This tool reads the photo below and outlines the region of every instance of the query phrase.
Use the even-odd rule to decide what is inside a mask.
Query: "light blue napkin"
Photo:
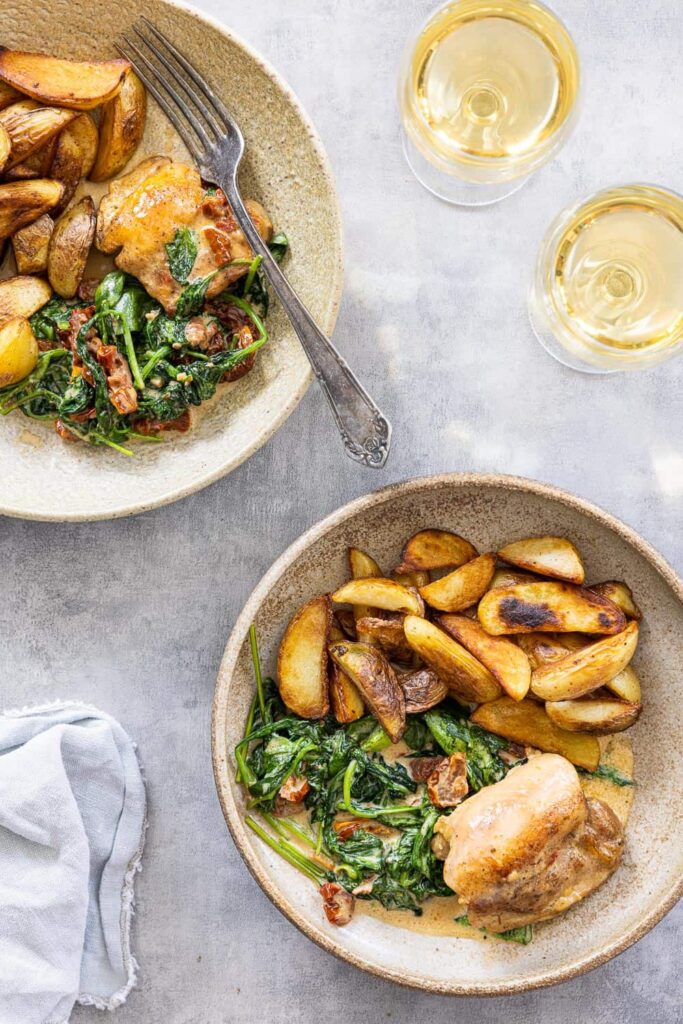
[[[146,806],[144,785],[132,740],[113,718],[83,704],[58,704],[0,715],[0,1024],[66,1024],[76,1001],[108,1010],[122,1004],[135,981],[137,965],[130,951],[130,924],[133,907],[133,881],[140,864],[144,839]]]

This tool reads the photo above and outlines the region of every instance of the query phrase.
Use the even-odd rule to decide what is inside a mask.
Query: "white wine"
[[[402,79],[400,99],[406,135],[422,156],[442,171],[474,183],[501,183],[525,176],[550,157],[567,133],[576,102],[579,85],[578,59],[573,41],[560,21],[542,5],[530,0],[454,0],[429,19],[408,55]]]
[[[632,368],[666,359],[683,340],[683,198],[656,186],[636,185],[605,190],[562,216],[551,231],[538,262],[535,301],[555,339],[567,353],[598,368]]]

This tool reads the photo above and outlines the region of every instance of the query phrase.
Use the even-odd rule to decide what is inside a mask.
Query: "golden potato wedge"
[[[0,125],[0,173],[4,170],[9,161],[12,146],[10,137],[4,126]]]
[[[607,581],[602,583],[591,585],[588,589],[609,600],[619,608],[620,608],[627,618],[639,621],[642,619],[642,613],[635,601],[631,589],[626,583],[619,581]]]
[[[450,573],[420,589],[421,597],[433,608],[447,612],[458,612],[470,607],[478,601],[486,591],[490,583],[495,567],[495,555],[485,554],[477,557]]]
[[[525,653],[533,670],[545,664],[567,657],[568,648],[561,642],[559,638],[551,634],[537,633],[533,632],[525,634],[521,633],[515,636],[515,642]]]
[[[331,663],[329,675],[329,690],[332,713],[337,721],[342,724],[356,721],[364,715],[365,711],[364,703],[359,690],[347,675],[335,663]]]
[[[22,275],[42,273],[47,269],[47,263],[49,244],[54,226],[54,222],[50,214],[45,213],[32,223],[21,229],[12,236],[12,243],[17,270]]]
[[[404,631],[409,644],[428,666],[434,670],[446,684],[452,696],[466,703],[476,703],[493,700],[501,695],[502,689],[490,671],[464,647],[440,628],[425,619],[408,614],[404,622]]]
[[[632,703],[641,703],[641,685],[639,677],[631,665],[627,665],[625,669],[612,679],[605,683],[605,687],[622,700]]]
[[[18,51],[0,47],[0,79],[17,90],[45,104],[53,104],[73,110],[89,110],[111,99],[118,91],[131,66],[129,61],[122,59],[93,62],[64,59],[43,54]]]
[[[0,239],[7,238],[57,205],[63,193],[63,184],[49,179],[37,179],[35,180],[0,184]]]
[[[301,717],[309,719],[323,718],[329,712],[328,667],[327,649],[332,621],[332,612],[328,596],[321,595],[307,602],[295,615],[288,624],[278,652],[277,683],[282,700],[289,709]]]
[[[74,112],[53,107],[42,107],[30,100],[23,100],[0,111],[0,123],[10,137],[11,143],[11,152],[5,168],[9,169],[24,162],[36,151],[42,148],[67,125],[75,118]]]
[[[96,157],[98,145],[98,128],[90,114],[84,113],[75,117],[58,136],[53,160],[50,169],[50,177],[63,182],[65,189],[64,195],[59,205],[59,210],[66,209],[73,196],[80,181],[89,174]]]
[[[451,532],[434,529],[427,529],[414,534],[405,545],[402,556],[402,562],[398,571],[424,570],[456,568],[477,557],[478,552],[470,542]]]
[[[444,681],[431,669],[419,669],[413,672],[401,673],[398,677],[398,681],[404,693],[406,709],[406,714],[417,714],[426,711],[442,702],[448,695],[448,688]]]
[[[403,734],[406,722],[405,701],[402,689],[399,685],[394,670],[381,652],[374,646],[360,642],[342,641],[329,645],[329,654],[333,661],[352,681],[361,693],[366,704],[371,712],[377,719],[393,742],[397,742]]]
[[[29,276],[16,276],[0,281],[0,324],[17,317],[28,319],[32,315],[48,302],[52,295],[52,291],[45,281]]]
[[[33,334],[28,320],[22,317],[16,316],[0,324],[0,389],[23,380],[33,370],[37,362],[39,352],[37,342]]]
[[[49,243],[47,272],[49,281],[55,292],[66,299],[74,296],[82,279],[95,232],[96,220],[94,204],[91,196],[84,196],[79,202],[62,215],[56,223]]]
[[[55,135],[46,143],[31,154],[22,162],[9,169],[5,175],[6,181],[27,180],[51,176],[50,171],[59,135]]]
[[[596,698],[546,702],[545,710],[551,720],[561,728],[571,732],[578,732],[608,734],[624,731],[634,724],[642,709],[641,703],[632,703],[612,698]]]
[[[96,246],[100,251],[110,254],[116,251],[119,246],[113,243],[110,236],[118,215],[127,198],[135,192],[145,180],[155,174],[163,167],[172,161],[166,156],[150,156],[129,173],[110,182],[107,194],[101,199],[98,210],[96,238]]]
[[[144,132],[146,113],[146,90],[138,77],[132,69],[125,77],[119,92],[102,107],[99,126],[99,144],[95,161],[89,173],[90,180],[97,182],[105,181],[119,173],[130,159],[141,140]]]
[[[598,641],[569,654],[564,658],[540,667],[532,672],[531,687],[535,695],[546,701],[565,700],[579,697],[591,692],[615,677],[629,664],[637,647],[638,639],[638,624],[632,620],[621,633]]]
[[[353,579],[359,578],[382,577],[381,569],[373,557],[360,549],[351,546],[347,551],[350,574]],[[354,619],[357,624],[361,618],[374,616],[375,611],[372,607],[364,605],[354,605],[353,610]],[[359,634],[357,638],[364,642],[373,642],[369,636]]]
[[[346,583],[330,596],[335,603],[347,603],[390,611],[420,615],[424,615],[424,605],[420,596],[416,591],[407,588],[388,578],[373,577],[355,579]]]
[[[5,108],[22,99],[22,95],[6,83],[0,80],[0,111],[4,110]]]
[[[461,644],[488,669],[507,694],[517,701],[523,699],[529,690],[531,679],[531,665],[525,652],[513,642],[503,637],[493,637],[486,632],[479,622],[462,615],[446,614],[437,616],[437,623],[453,638]]]
[[[390,618],[381,618],[370,616],[365,616],[356,622],[359,637],[367,638],[364,642],[370,642],[378,645],[387,655],[391,659],[400,662],[408,662],[412,660],[413,652],[405,637],[402,617]]]
[[[570,732],[557,726],[548,716],[543,706],[531,700],[517,702],[506,696],[492,702],[480,705],[471,716],[471,721],[487,730],[519,744],[526,745],[548,752],[560,754],[574,764],[591,771],[596,771],[600,760],[600,746],[596,737],[588,733]]]
[[[427,585],[430,581],[430,576],[428,572],[424,570],[401,571],[395,570],[390,577],[396,581],[405,586],[417,589]]]
[[[579,585],[583,583],[585,578],[585,569],[580,555],[574,544],[564,537],[548,536],[526,538],[509,544],[499,550],[498,554],[501,559],[519,568]]]
[[[531,632],[582,632],[592,634],[616,634],[624,628],[626,620],[622,612],[610,601],[585,589],[568,583],[539,581],[534,583],[524,583],[502,588],[497,588],[485,594],[479,605],[478,614],[483,627],[492,635],[513,634]]]

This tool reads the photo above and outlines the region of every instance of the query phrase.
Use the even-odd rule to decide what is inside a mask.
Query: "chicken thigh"
[[[602,800],[585,799],[576,770],[571,763],[557,754],[542,754],[511,770],[502,781],[483,789],[438,821],[435,829],[449,844],[443,877],[465,906],[471,924],[494,931],[503,931],[556,916],[597,888],[619,864],[623,845],[623,829],[616,815]]]

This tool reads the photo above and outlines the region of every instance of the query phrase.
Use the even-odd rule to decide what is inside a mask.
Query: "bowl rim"
[[[366,961],[352,952],[341,948],[325,933],[311,924],[271,881],[250,846],[241,813],[236,804],[227,777],[228,755],[222,747],[223,725],[221,706],[228,693],[236,662],[252,621],[277,580],[310,545],[357,513],[381,504],[395,496],[450,486],[461,487],[475,485],[510,489],[552,499],[589,516],[621,537],[652,566],[683,605],[683,580],[658,551],[629,526],[602,508],[559,487],[528,478],[504,474],[466,473],[449,473],[415,478],[395,483],[352,500],[309,528],[280,555],[266,572],[252,592],[236,621],[225,648],[218,673],[212,705],[211,740],[214,778],[223,815],[233,840],[249,871],[269,899],[295,927],[324,950],[366,972],[405,987],[442,995],[501,996],[537,989],[573,979],[605,963],[631,946],[656,925],[683,895],[683,877],[651,907],[649,911],[633,928],[598,951],[564,966],[546,971],[530,979],[465,983],[447,983],[398,972]]]
[[[329,282],[330,294],[326,311],[319,319],[319,326],[329,337],[333,333],[339,313],[343,291],[344,253],[343,227],[339,195],[332,166],[321,138],[294,90],[273,66],[249,43],[211,14],[203,12],[184,0],[160,0],[166,7],[178,9],[209,25],[245,53],[279,89],[300,119],[319,162],[322,178],[331,193],[332,201],[328,209],[336,242],[337,256]],[[173,503],[201,490],[232,472],[253,455],[272,438],[301,402],[313,379],[313,369],[309,366],[300,384],[291,393],[267,429],[229,461],[213,469],[203,472],[184,486],[166,485],[161,493],[151,500],[140,502],[133,497],[115,508],[106,511],[61,513],[57,511],[35,513],[17,506],[7,505],[0,498],[0,515],[32,521],[63,522],[92,522],[120,518],[138,514]]]

